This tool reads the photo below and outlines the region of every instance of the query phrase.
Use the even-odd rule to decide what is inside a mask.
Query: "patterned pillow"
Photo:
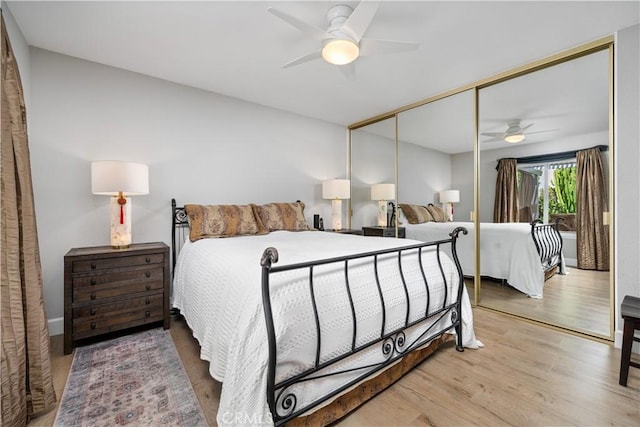
[[[439,222],[447,222],[448,220],[447,216],[443,209],[441,207],[433,205],[434,204],[430,204],[425,208],[428,210],[432,217],[434,221]]]
[[[203,238],[216,237],[227,237],[245,235],[252,235],[267,234],[268,230],[255,214],[255,205],[191,205],[189,204],[184,206],[188,216],[190,227],[190,240],[195,241]]]
[[[431,215],[429,211],[424,206],[407,204],[400,204],[398,205],[404,214],[410,224],[417,224],[432,221],[434,220]]]
[[[273,203],[257,206],[257,215],[261,220],[265,227],[270,231],[282,230],[293,231],[298,231],[313,230],[307,223],[304,217],[304,203],[300,202],[294,203]]]

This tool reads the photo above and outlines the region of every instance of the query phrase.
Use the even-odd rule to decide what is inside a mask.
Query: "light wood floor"
[[[480,305],[515,314],[528,318],[593,335],[606,337],[610,336],[610,298],[609,271],[591,271],[568,267],[566,275],[556,274],[545,282],[543,299],[534,299],[511,287],[503,285],[499,281],[482,280]]]
[[[640,369],[631,368],[627,387],[618,386],[620,350],[610,345],[572,335],[481,308],[475,308],[474,315],[476,337],[485,344],[485,348],[457,353],[450,342],[391,387],[340,422],[340,426],[441,426],[464,425],[565,426],[569,425],[592,426],[640,426]],[[213,427],[220,393],[220,385],[208,375],[208,363],[199,359],[199,347],[183,320],[172,320],[171,333],[208,421]],[[62,356],[62,335],[51,338],[54,381],[57,397],[61,397],[73,356]],[[55,417],[55,410],[31,421],[30,426],[51,426]],[[640,359],[635,353],[634,360]]]

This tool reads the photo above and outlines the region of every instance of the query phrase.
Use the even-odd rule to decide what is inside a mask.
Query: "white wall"
[[[451,156],[445,153],[410,143],[400,141],[398,151],[398,162],[399,166],[398,177],[398,202],[403,203],[425,205],[430,203],[439,204],[438,192],[452,189],[451,178],[452,173],[451,166]]]
[[[640,211],[640,118],[640,24],[620,31],[616,35],[615,53],[615,106],[616,116],[614,136],[615,140],[616,209],[615,251],[616,273],[616,293],[615,297],[616,317],[616,345],[620,345],[621,339],[622,320],[619,313],[620,304],[625,295],[640,296],[640,225],[638,219]],[[636,343],[636,349],[640,351],[640,346]]]
[[[371,201],[371,185],[378,183],[395,183],[395,141],[368,131],[366,127],[352,131],[351,138],[351,208],[352,214],[350,228],[359,229],[364,226],[370,226],[377,225],[378,209],[378,201]],[[395,126],[390,120],[378,125],[387,126]],[[325,220],[325,227],[329,224]]]
[[[30,145],[44,284],[45,301],[52,335],[62,333],[63,305],[63,256],[70,248],[109,244],[108,197],[92,195],[90,188],[90,161],[110,159],[138,161],[150,165],[150,194],[133,198],[133,242],[162,241],[170,243],[170,198],[175,197],[178,203],[239,204],[302,200],[308,205],[304,212],[310,225],[314,213],[330,217],[330,203],[321,199],[321,180],[344,176],[346,172],[347,132],[343,127],[184,86],[31,47],[31,78],[32,92]]]

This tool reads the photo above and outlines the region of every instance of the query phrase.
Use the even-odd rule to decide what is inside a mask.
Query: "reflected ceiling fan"
[[[555,131],[559,129],[554,129],[531,132],[524,132],[535,124],[531,123],[525,126],[521,126],[521,122],[519,118],[508,122],[508,126],[506,132],[484,132],[480,134],[483,136],[488,136],[492,138],[484,141],[486,143],[490,142],[503,141],[510,143],[519,143],[526,139],[526,135]]]
[[[266,9],[272,14],[293,26],[307,35],[321,42],[319,48],[295,59],[283,65],[282,68],[287,68],[313,60],[321,58],[331,64],[338,65],[348,78],[354,78],[354,70],[353,63],[358,57],[365,56],[414,50],[420,46],[414,42],[370,39],[364,36],[378,9],[381,1],[361,1],[354,10],[350,5],[339,4],[332,6],[327,13],[328,28],[326,30],[316,27],[273,7]]]

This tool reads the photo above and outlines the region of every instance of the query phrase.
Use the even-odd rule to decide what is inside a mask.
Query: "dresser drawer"
[[[81,290],[86,292],[86,288],[98,288],[106,286],[129,286],[138,283],[143,283],[162,280],[163,276],[163,267],[155,267],[153,268],[138,268],[105,274],[86,275],[80,276],[74,276],[72,279],[74,291]]]
[[[73,304],[75,304],[93,301],[99,302],[99,300],[104,299],[130,295],[143,292],[161,290],[163,289],[164,284],[162,280],[152,281],[128,283],[113,283],[100,286],[74,289],[73,294]]]
[[[72,272],[75,273],[109,269],[123,267],[129,267],[139,265],[162,264],[164,261],[164,254],[160,253],[153,253],[155,254],[135,255],[124,257],[110,257],[98,259],[77,261],[72,263]]]
[[[83,322],[74,322],[73,329],[73,335],[74,339],[80,339],[113,331],[158,321],[163,320],[163,310],[161,305],[159,306],[154,306],[143,309],[121,312],[116,316],[97,318],[93,320],[88,319]]]
[[[123,313],[134,311],[143,311],[151,309],[162,308],[163,298],[163,293],[149,293],[136,298],[127,299],[107,304],[92,304],[73,309],[73,323],[75,327],[77,324],[96,320],[100,320],[106,317],[113,317],[118,316]]]

